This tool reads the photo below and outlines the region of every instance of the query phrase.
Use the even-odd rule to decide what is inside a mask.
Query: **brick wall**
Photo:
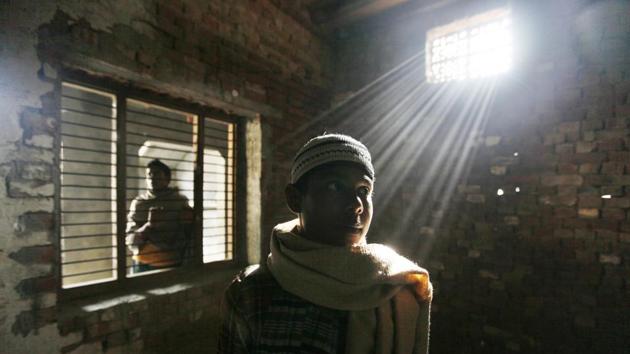
[[[630,83],[628,2],[563,1],[511,4],[517,36],[514,71],[495,83],[492,103],[482,116],[485,123],[449,141],[448,133],[457,129],[457,121],[469,121],[477,115],[458,115],[468,111],[464,102],[475,94],[479,84],[451,84],[438,88],[420,85],[423,77],[407,68],[379,82],[380,90],[368,90],[370,101],[380,102],[364,110],[362,98],[350,98],[338,110],[356,118],[343,128],[363,136],[377,154],[388,153],[387,146],[396,146],[396,154],[387,158],[399,161],[397,166],[414,165],[403,177],[396,179],[403,170],[382,168],[396,165],[382,160],[377,170],[374,239],[386,240],[430,269],[436,290],[432,319],[432,353],[624,353],[630,346],[630,245],[628,236],[630,221],[630,116],[628,111]],[[336,87],[337,97],[347,98],[423,49],[426,30],[494,6],[499,2],[486,1],[448,6],[429,12],[413,12],[412,6],[345,30],[337,36],[336,50],[339,63]],[[401,110],[387,97],[409,98],[430,106],[423,93],[437,100],[429,110]],[[420,149],[421,141],[427,138],[424,122],[436,117],[442,120],[429,145]],[[460,179],[452,179],[450,162],[461,167]],[[368,130],[387,118],[388,124],[375,135]],[[423,89],[416,93],[402,84],[410,80]],[[383,94],[389,86],[401,94]]]
[[[0,135],[0,200],[4,206],[0,209],[0,329],[0,351],[15,353],[70,352],[74,353],[117,352],[184,352],[213,351],[220,294],[236,270],[219,272],[121,294],[108,294],[63,304],[57,300],[57,267],[58,254],[53,213],[54,177],[58,170],[54,163],[53,138],[59,126],[59,110],[55,88],[63,68],[78,70],[184,100],[202,103],[250,118],[261,117],[262,141],[262,233],[266,233],[275,222],[290,217],[283,201],[283,189],[288,175],[287,158],[304,138],[304,132],[280,145],[270,144],[291,132],[328,105],[331,80],[331,50],[316,33],[301,2],[253,1],[192,1],[113,1],[89,2],[73,1],[39,2],[3,1],[0,5],[0,104],[3,108]]]

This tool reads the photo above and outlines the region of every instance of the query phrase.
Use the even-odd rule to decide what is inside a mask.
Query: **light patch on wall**
[[[426,75],[429,82],[436,83],[485,77],[504,73],[511,69],[513,60],[512,55],[512,22],[509,9],[501,8],[459,20],[443,26],[434,28],[427,33],[426,50]]]
[[[604,195],[602,195],[601,198],[604,199],[611,199],[612,197],[612,195],[608,194]]]
[[[504,193],[503,189],[499,188],[497,191],[497,196],[503,196],[504,194]]]

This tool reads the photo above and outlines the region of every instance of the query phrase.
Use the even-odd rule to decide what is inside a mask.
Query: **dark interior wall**
[[[148,288],[131,288],[115,293],[105,293],[78,301],[60,301],[57,289],[59,283],[53,181],[58,169],[54,162],[54,137],[60,125],[57,85],[66,69],[77,71],[168,97],[213,107],[261,123],[262,135],[258,144],[262,144],[262,163],[260,232],[266,234],[274,223],[291,217],[283,201],[283,189],[289,174],[290,157],[305,136],[300,132],[280,143],[280,139],[290,134],[328,104],[332,73],[331,52],[324,40],[315,32],[302,2],[262,1],[148,1],[65,1],[45,2],[1,1],[0,6],[0,104],[3,108],[0,162],[1,181],[0,246],[0,352],[23,353],[71,352],[75,353],[118,352],[212,352],[216,341],[218,311],[222,291],[238,269],[201,273],[196,269],[190,276]]]
[[[511,1],[515,32],[514,70],[498,79],[481,82],[424,85],[423,60],[417,61],[419,72],[404,64],[385,79],[381,77],[423,49],[426,30],[496,6],[501,2],[468,2],[417,13],[411,6],[337,33],[335,50],[338,64],[335,91],[340,103],[340,115],[361,116],[343,127],[367,141],[376,157],[387,152],[387,146],[397,146],[397,154],[377,163],[386,168],[377,168],[376,195],[376,224],[371,237],[388,241],[429,269],[436,290],[432,318],[432,353],[623,353],[630,347],[630,240],[630,108],[629,3],[618,1],[562,1],[546,2]],[[388,86],[394,88],[400,99],[407,97],[429,106],[426,94],[438,101],[429,110],[400,111],[383,97]],[[467,100],[474,102],[483,85],[494,88],[487,109],[470,113]],[[366,128],[387,119],[387,128],[375,134],[385,134],[385,145]],[[438,119],[436,134],[427,136],[422,122]],[[476,117],[483,117],[483,124],[473,127],[467,122]],[[408,164],[415,165],[401,178],[394,177]],[[449,165],[449,160],[462,167],[459,174]],[[428,139],[432,142],[421,150],[419,141]],[[405,85],[414,85],[422,89],[414,92]],[[447,139],[450,131],[456,131],[455,139]],[[369,85],[377,85],[378,90],[365,89]],[[379,202],[388,202],[379,211]],[[467,161],[458,163],[463,155]]]

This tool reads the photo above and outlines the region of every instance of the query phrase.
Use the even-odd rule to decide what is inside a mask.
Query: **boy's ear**
[[[285,188],[285,194],[287,205],[292,212],[297,214],[301,212],[302,194],[298,188],[293,184],[288,184]]]

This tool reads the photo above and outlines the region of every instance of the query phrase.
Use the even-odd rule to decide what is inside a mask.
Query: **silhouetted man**
[[[190,243],[190,237],[193,215],[187,198],[179,193],[177,189],[169,187],[171,176],[170,167],[156,159],[149,162],[146,169],[146,177],[147,191],[133,200],[130,207],[127,225],[127,244],[133,255],[133,272],[140,272],[162,268],[177,266],[181,264]]]

